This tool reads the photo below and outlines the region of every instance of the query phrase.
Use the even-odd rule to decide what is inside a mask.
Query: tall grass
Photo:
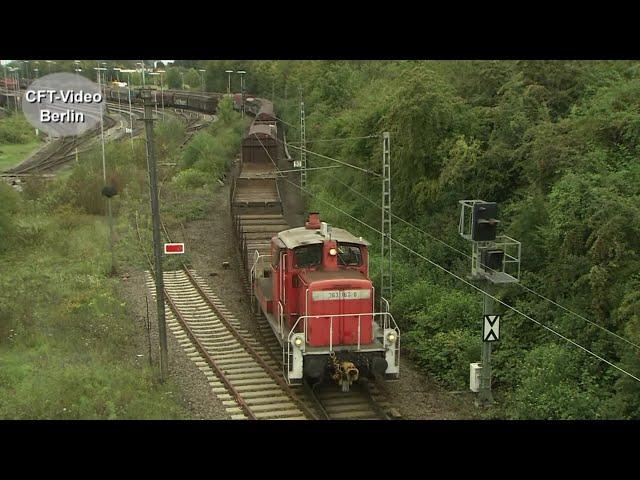
[[[100,195],[103,184],[101,151],[97,148],[81,157],[81,162],[67,175],[50,182],[28,182],[22,195],[0,182],[0,235],[4,252],[0,251],[0,418],[41,419],[189,418],[189,413],[174,392],[178,389],[170,382],[160,385],[148,362],[148,347],[143,330],[121,298],[119,291],[120,278],[109,277],[110,261],[105,199]],[[134,212],[148,210],[148,190],[145,147],[143,141],[136,141],[133,154],[129,142],[108,144],[106,150],[108,182],[117,185],[119,195],[112,201],[116,226],[118,260],[123,264],[144,265],[138,246],[132,219]],[[177,153],[178,139],[171,135],[175,128],[161,128],[157,145],[166,146],[159,154],[161,160]]]

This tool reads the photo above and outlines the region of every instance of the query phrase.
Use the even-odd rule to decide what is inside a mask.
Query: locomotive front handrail
[[[333,351],[332,334],[334,319],[346,317],[358,317],[358,346],[357,350],[361,350],[361,325],[362,317],[371,317],[375,323],[377,318],[382,320],[383,342],[383,347],[386,348],[388,342],[384,332],[385,330],[392,329],[396,331],[397,337],[399,339],[400,330],[391,313],[387,312],[367,312],[363,313],[354,313],[327,315],[305,315],[299,316],[297,320],[290,329],[288,337],[288,343],[292,342],[292,337],[297,333],[296,329],[301,321],[306,344],[308,340],[307,333],[308,319],[328,319],[330,325],[329,352]]]
[[[375,318],[382,319],[382,345],[386,352],[390,347],[388,339],[387,330],[392,329],[396,333],[394,358],[396,365],[399,366],[400,354],[400,330],[392,315],[388,312],[370,312],[368,313],[345,314],[325,315],[304,315],[299,317],[290,330],[287,338],[286,347],[283,344],[283,369],[285,374],[288,378],[291,367],[293,335],[301,332],[296,332],[297,327],[302,321],[305,346],[307,343],[307,327],[309,319],[318,318],[324,318],[329,320],[330,326],[329,353],[334,352],[333,343],[333,322],[335,318],[358,316],[358,340],[357,351],[361,351],[361,322],[362,316],[368,317],[372,317],[374,322],[378,323]],[[278,306],[281,328],[282,333],[283,315],[283,305],[278,301]],[[314,352],[317,353],[325,353],[323,352]]]

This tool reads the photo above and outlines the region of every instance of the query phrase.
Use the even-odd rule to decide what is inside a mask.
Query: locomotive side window
[[[359,246],[357,245],[345,243],[338,243],[337,247],[338,253],[338,264],[344,266],[360,266],[362,263],[362,254]]]
[[[304,268],[313,266],[321,264],[322,260],[322,244],[312,244],[314,245],[309,245],[297,247],[294,251],[295,255],[295,263],[296,267],[300,268]]]

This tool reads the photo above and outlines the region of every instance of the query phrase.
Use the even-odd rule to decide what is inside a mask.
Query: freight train
[[[333,379],[345,392],[360,378],[398,378],[399,372],[400,330],[389,311],[375,312],[375,290],[369,275],[369,242],[341,228],[333,228],[321,220],[318,212],[310,213],[304,226],[292,228],[285,219],[278,181],[278,162],[280,154],[276,117],[271,102],[256,98],[252,110],[255,117],[242,142],[240,162],[232,176],[230,196],[231,212],[243,261],[251,288],[252,308],[266,318],[282,349],[284,378],[291,384],[306,382],[312,386]]]
[[[152,99],[159,105],[163,105],[167,107],[179,108],[197,111],[208,114],[216,114],[218,103],[222,95],[217,93],[205,93],[176,90],[152,90]],[[141,104],[140,90],[137,88],[128,89],[115,86],[105,86],[104,91],[106,100],[128,102],[130,95],[132,104]],[[15,95],[11,92],[0,93],[0,106],[14,106]],[[25,90],[32,81],[25,78],[20,78],[20,89]]]
[[[167,107],[179,108],[193,110],[209,114],[215,114],[217,110],[217,106],[221,95],[214,93],[202,93],[173,90],[152,90],[152,99],[159,105],[163,105]],[[138,89],[132,89],[130,92],[128,88],[105,87],[105,96],[107,100],[125,102],[129,102],[129,95],[131,95],[131,102],[135,104],[143,103]]]

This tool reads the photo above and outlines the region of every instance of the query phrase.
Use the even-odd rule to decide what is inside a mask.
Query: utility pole
[[[149,89],[142,89],[141,94],[144,104],[144,118],[147,140],[148,167],[150,183],[150,190],[153,233],[153,243],[155,266],[156,299],[157,303],[158,327],[160,346],[160,362],[161,378],[163,382],[166,379],[168,370],[168,356],[166,331],[163,272],[162,263],[162,250],[160,232],[160,220],[156,166],[154,147],[153,119],[151,99],[151,95]]]
[[[101,71],[105,71],[106,68],[101,67],[93,68],[97,70],[98,84],[103,100],[100,104],[100,117],[101,139],[102,154],[103,174],[103,180],[106,187],[107,183],[106,168],[105,143],[104,138],[103,118],[104,116],[103,107],[106,101],[104,95],[101,82]],[[111,197],[107,197],[108,214],[109,224],[109,240],[111,256],[111,273],[114,274],[116,270],[114,249],[113,224],[113,219],[111,201]]]
[[[300,134],[301,148],[300,152],[301,158],[300,186],[303,188],[306,188],[307,182],[307,164],[306,141],[305,116],[304,103],[302,100],[300,103]]]
[[[390,301],[392,294],[392,258],[391,251],[392,247],[391,242],[391,184],[390,179],[391,175],[390,168],[390,136],[389,132],[383,132],[382,181],[382,207],[381,230],[381,256],[382,260],[381,271],[381,296],[380,311],[385,311],[385,307],[383,298]]]

